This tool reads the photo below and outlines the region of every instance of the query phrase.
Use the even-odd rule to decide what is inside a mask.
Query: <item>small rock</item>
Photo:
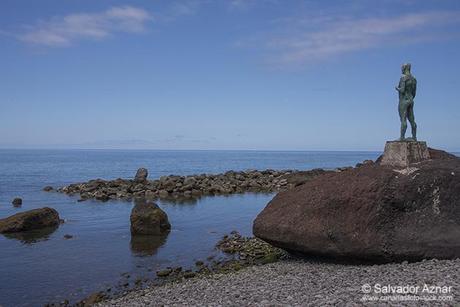
[[[69,239],[73,238],[73,236],[69,234],[66,234],[62,237],[65,239]]]
[[[148,170],[145,168],[139,168],[136,173],[134,180],[136,182],[137,182],[141,183],[146,181],[148,176]]]
[[[48,192],[53,190],[53,187],[51,186],[45,186],[43,189],[43,191]]]
[[[191,271],[185,271],[183,275],[185,279],[186,278],[192,278],[196,276],[196,273]]]
[[[172,269],[165,269],[163,270],[157,271],[156,274],[158,277],[165,277],[170,275],[173,271]]]
[[[20,198],[14,198],[12,202],[13,206],[16,207],[20,207],[22,204],[22,199]]]

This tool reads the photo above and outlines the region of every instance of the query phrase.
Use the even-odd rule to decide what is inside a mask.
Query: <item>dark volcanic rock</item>
[[[14,198],[12,202],[13,206],[16,207],[20,207],[22,204],[22,199],[20,198]]]
[[[139,168],[136,173],[134,180],[136,182],[145,182],[147,180],[148,174],[148,170],[145,168]]]
[[[101,201],[107,201],[113,199],[131,200],[137,198],[146,198],[152,200],[160,198],[176,201],[193,201],[203,196],[222,195],[249,192],[275,192],[283,190],[287,190],[304,183],[318,175],[328,172],[334,172],[318,169],[307,171],[300,171],[284,170],[280,171],[272,170],[257,171],[253,170],[243,171],[230,171],[219,174],[205,174],[186,176],[169,175],[161,177],[157,180],[147,180],[147,170],[140,169],[135,180],[118,179],[106,181],[101,179],[91,180],[87,182],[71,184],[57,189],[56,191],[70,195],[80,194],[79,202],[89,199],[95,199]]]
[[[388,166],[370,164],[347,171],[319,176],[292,190],[279,193],[256,218],[253,229],[256,236],[276,246],[306,254],[333,257],[341,257],[377,261],[418,260],[428,258],[443,258],[447,259],[460,257],[460,159],[452,157],[446,153],[439,153],[430,160],[413,165],[409,168],[396,170]]]
[[[166,213],[158,207],[159,206],[152,202],[147,202],[144,200],[136,200],[136,204],[133,209],[131,213],[130,219],[131,223],[131,235],[159,235],[167,233],[170,230],[171,226],[168,220]]]
[[[33,230],[40,229],[48,227],[57,227],[60,223],[60,219],[57,211],[51,208],[46,207],[44,208],[36,209],[18,213],[14,215],[4,219],[0,219],[0,233],[13,233]]]

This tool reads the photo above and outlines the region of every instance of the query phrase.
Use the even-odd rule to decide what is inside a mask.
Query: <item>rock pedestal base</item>
[[[398,167],[407,167],[411,164],[420,162],[426,160],[430,159],[430,155],[427,147],[426,142],[412,141],[388,141],[386,143],[384,153],[380,164]]]

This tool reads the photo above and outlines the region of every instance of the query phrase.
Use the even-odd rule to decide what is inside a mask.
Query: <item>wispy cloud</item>
[[[224,4],[228,6],[228,8],[232,9],[233,10],[241,10],[245,11],[255,7],[258,5],[260,6],[265,5],[273,4],[277,4],[281,1],[277,0],[224,0]]]
[[[404,44],[432,40],[447,24],[460,23],[460,12],[438,12],[416,13],[392,17],[352,18],[343,18],[319,17],[295,20],[295,26],[290,19],[289,31],[279,33],[270,39],[266,46],[270,52],[271,61],[277,64],[299,64],[315,62],[349,53],[383,46],[387,44]]]
[[[87,39],[100,40],[108,37],[118,32],[122,32],[139,33],[145,30],[147,22],[152,19],[150,14],[146,10],[130,6],[121,6],[119,7],[113,7],[103,12],[97,13],[82,13],[72,14],[61,17],[54,17],[49,20],[41,21],[34,25],[27,25],[24,33],[20,34],[18,38],[23,41],[31,44],[58,47],[63,47],[71,45],[77,41]]]

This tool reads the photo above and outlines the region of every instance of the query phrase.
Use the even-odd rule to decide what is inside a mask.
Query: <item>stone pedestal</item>
[[[398,167],[407,167],[411,164],[419,162],[430,159],[430,155],[427,147],[426,142],[416,141],[388,141],[386,143],[384,152],[380,165],[388,165]]]

